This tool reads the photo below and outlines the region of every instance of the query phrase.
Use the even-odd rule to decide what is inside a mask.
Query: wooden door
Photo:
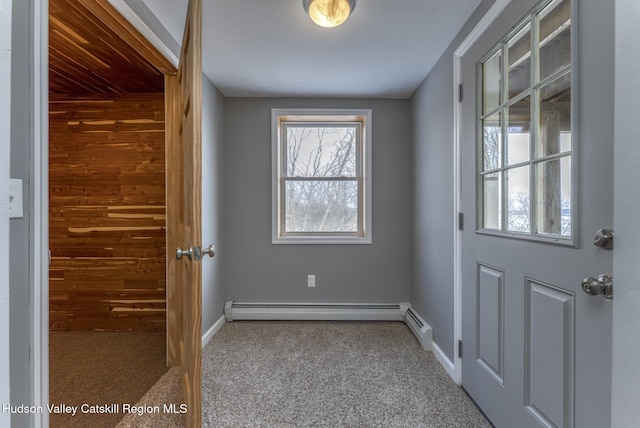
[[[593,245],[596,230],[612,225],[612,169],[601,166],[603,159],[611,159],[613,145],[604,143],[612,117],[605,95],[591,103],[577,102],[593,95],[593,87],[586,83],[601,65],[589,49],[600,49],[576,32],[587,28],[575,22],[577,0],[514,0],[461,59],[465,98],[462,102],[462,196],[465,218],[476,218],[478,223],[464,228],[462,239],[462,322],[463,336],[462,385],[497,427],[610,427],[611,339],[612,302],[601,295],[589,296],[582,289],[583,278],[612,273],[611,251]],[[595,17],[597,2],[580,2],[580,18]],[[575,54],[577,43],[583,43],[579,59]]]
[[[190,0],[187,15],[178,71],[177,76],[166,76],[167,106],[168,116],[173,119],[168,131],[172,135],[168,158],[167,191],[169,195],[167,204],[168,252],[175,252],[179,248],[185,252],[179,260],[171,259],[168,269],[168,352],[170,365],[180,366],[183,385],[183,401],[187,404],[186,427],[199,427],[201,423],[201,311],[202,289],[201,258],[201,131],[202,113],[201,30],[201,0]]]

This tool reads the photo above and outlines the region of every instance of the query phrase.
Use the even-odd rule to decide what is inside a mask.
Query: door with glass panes
[[[466,217],[478,219],[462,231],[462,322],[463,336],[462,385],[497,427],[605,427],[610,425],[611,327],[611,300],[602,295],[587,295],[582,288],[583,279],[611,273],[611,251],[592,245],[595,232],[612,224],[612,172],[601,164],[612,156],[612,112],[607,108],[613,87],[607,44],[593,36],[604,29],[577,25],[577,16],[591,23],[609,7],[593,0],[553,0],[549,1],[513,0],[462,59],[464,94],[461,122],[462,204]],[[598,84],[612,87],[590,103],[585,100],[598,96]]]

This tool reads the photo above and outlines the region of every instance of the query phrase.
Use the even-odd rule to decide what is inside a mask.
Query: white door
[[[592,244],[597,229],[612,227],[612,186],[613,90],[611,45],[612,8],[592,0],[552,0],[541,3],[535,0],[513,0],[462,59],[462,75],[465,97],[462,102],[462,208],[468,221],[462,234],[462,385],[497,427],[610,427],[611,341],[611,301],[602,295],[587,295],[582,287],[584,277],[594,277],[588,286],[597,290],[607,279],[596,280],[600,274],[612,274],[611,251]]]

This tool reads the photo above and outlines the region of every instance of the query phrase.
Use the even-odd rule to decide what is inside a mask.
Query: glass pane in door
[[[539,37],[539,47],[540,81],[544,79],[563,67],[571,64],[571,23],[570,0],[562,0],[553,2],[540,12]]]

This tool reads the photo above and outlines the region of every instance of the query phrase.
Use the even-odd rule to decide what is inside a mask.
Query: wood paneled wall
[[[61,97],[53,94],[50,103],[50,246],[52,253],[50,272],[50,329],[55,330],[97,330],[164,331],[166,306],[165,256],[166,252],[164,95],[160,93],[113,96],[92,95],[84,97]]]

